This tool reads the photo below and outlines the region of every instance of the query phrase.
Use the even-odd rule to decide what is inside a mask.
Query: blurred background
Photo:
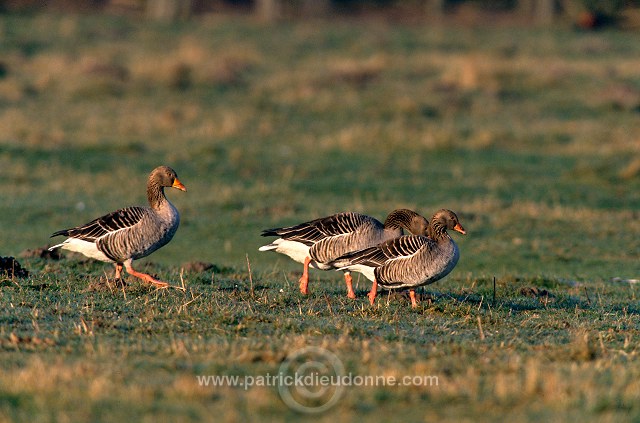
[[[495,18],[525,24],[551,24],[561,19],[586,29],[612,25],[629,27],[638,25],[637,8],[640,2],[635,0],[424,0],[202,0],[4,0],[0,2],[1,10],[11,12],[44,12],[49,11],[79,13],[104,13],[123,14],[165,21],[185,20],[190,18],[213,13],[234,13],[253,16],[268,21],[276,21],[280,19],[300,19],[339,16],[350,16],[377,15],[400,21],[423,21],[455,18],[466,22],[495,23]]]
[[[261,270],[299,268],[284,257],[257,253],[262,229],[293,224],[349,209],[382,218],[398,207],[413,208],[429,217],[442,206],[456,211],[470,234],[458,238],[463,256],[453,278],[544,276],[604,280],[616,277],[638,277],[639,269],[640,82],[639,1],[556,0],[450,1],[334,0],[194,0],[4,1],[0,4],[0,255],[19,256],[52,243],[47,236],[56,230],[80,224],[125,205],[144,204],[146,176],[158,164],[172,165],[190,191],[167,193],[182,214],[182,225],[172,243],[146,260],[176,266],[195,259],[244,270],[247,257]]]

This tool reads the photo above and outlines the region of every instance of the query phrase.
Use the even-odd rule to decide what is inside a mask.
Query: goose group
[[[357,271],[373,282],[372,288],[368,295],[369,301],[373,305],[377,294],[378,286],[390,290],[409,289],[412,308],[418,307],[414,288],[436,282],[450,273],[456,265],[459,259],[459,250],[457,245],[447,232],[448,228],[463,234],[467,233],[460,223],[456,214],[450,210],[442,209],[435,213],[429,223],[427,236],[417,235],[408,235],[392,239],[369,248],[348,253],[328,264],[338,269],[345,271]]]
[[[343,271],[348,298],[357,298],[352,283],[351,271],[359,272],[373,282],[368,296],[370,303],[374,304],[379,288],[394,290],[408,289],[412,307],[417,307],[415,288],[438,281],[451,272],[456,265],[460,256],[458,247],[446,230],[467,234],[455,213],[447,209],[438,210],[429,220],[413,210],[397,209],[390,212],[383,223],[371,216],[353,212],[343,212],[289,226],[263,230],[262,236],[277,236],[276,240],[260,247],[258,251],[272,251],[283,254],[304,265],[298,288],[303,295],[308,294],[309,268]],[[149,255],[171,241],[180,224],[180,213],[165,195],[164,188],[174,188],[181,191],[188,191],[170,166],[158,166],[148,175],[147,194],[148,206],[133,206],[120,209],[97,218],[83,225],[54,232],[50,237],[63,236],[67,237],[64,241],[52,246],[49,250],[60,248],[80,253],[90,258],[115,264],[115,279],[121,279],[123,268],[131,275],[158,288],[165,288],[171,285],[133,268],[132,261]]]
[[[303,273],[299,280],[299,289],[302,294],[307,295],[309,278],[308,271],[309,267],[324,270],[336,269],[330,262],[347,253],[373,246],[385,241],[401,236],[404,229],[415,235],[425,234],[429,223],[425,218],[414,211],[406,209],[398,209],[391,212],[383,223],[372,217],[358,213],[348,212],[336,214],[291,226],[264,230],[261,236],[280,236],[276,240],[259,248],[260,251],[273,251],[287,255],[295,261],[303,263]],[[343,269],[348,298],[356,298],[349,269]]]

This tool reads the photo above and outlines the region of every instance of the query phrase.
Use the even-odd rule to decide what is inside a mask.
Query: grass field
[[[640,278],[640,44],[633,33],[610,31],[582,33],[567,29],[404,26],[369,20],[264,25],[240,18],[208,18],[169,26],[111,17],[0,15],[0,256],[15,256],[32,274],[27,279],[0,278],[0,421],[248,421],[294,421],[308,416],[285,401],[277,386],[202,386],[197,376],[224,375],[255,379],[276,373],[305,347],[314,347],[309,363],[331,368],[333,353],[348,375],[394,377],[435,376],[438,385],[353,386],[317,398],[305,391],[294,397],[310,412],[336,392],[337,403],[326,412],[308,415],[315,420],[426,421],[640,421],[640,301],[634,279]],[[468,235],[454,234],[462,259],[449,277],[422,290],[420,306],[412,311],[404,294],[381,295],[373,308],[365,299],[370,283],[356,277],[357,300],[346,299],[341,274],[312,271],[308,298],[296,292],[301,266],[275,254],[258,253],[261,229],[295,223],[349,209],[381,218],[398,206],[412,208],[428,216],[443,206],[456,211]],[[159,163],[173,166],[189,192],[167,192],[183,217],[174,241],[137,265],[187,290],[152,290],[130,279],[125,286],[105,283],[112,266],[67,255],[60,261],[21,255],[26,250],[49,246],[52,231],[82,223],[124,205],[143,204],[146,176]],[[194,261],[214,264],[210,270],[192,270]]]

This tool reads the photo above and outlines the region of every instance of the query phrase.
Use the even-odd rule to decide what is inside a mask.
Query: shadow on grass
[[[427,301],[435,303],[452,303],[457,306],[468,305],[487,311],[494,310],[501,310],[509,312],[520,312],[540,310],[558,310],[571,311],[577,308],[584,310],[595,309],[595,305],[586,300],[577,297],[551,293],[545,290],[523,290],[514,297],[508,298],[497,296],[494,302],[491,294],[487,295],[479,293],[425,292],[416,292],[419,301]],[[391,298],[405,298],[409,301],[408,292],[391,293]],[[638,312],[637,308],[626,309],[628,314]],[[379,295],[389,295],[388,291],[382,291]],[[623,311],[624,307],[621,306],[618,311]]]

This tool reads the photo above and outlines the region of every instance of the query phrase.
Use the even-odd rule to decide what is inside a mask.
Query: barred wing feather
[[[95,242],[99,239],[109,234],[129,228],[137,224],[145,215],[147,210],[143,207],[127,207],[108,214],[98,218],[84,225],[78,227],[62,230],[55,233],[52,236],[62,235],[90,242]]]
[[[382,243],[376,246],[344,255],[335,261],[340,264],[349,263],[349,265],[358,264],[373,267],[379,267],[393,260],[410,258],[418,252],[420,248],[429,243],[429,239],[421,236],[405,235]]]
[[[310,246],[328,237],[343,235],[354,231],[366,222],[369,218],[361,214],[348,212],[349,213],[342,213],[314,220],[290,227],[279,228],[264,230],[261,236],[279,236],[289,241],[295,241]]]

